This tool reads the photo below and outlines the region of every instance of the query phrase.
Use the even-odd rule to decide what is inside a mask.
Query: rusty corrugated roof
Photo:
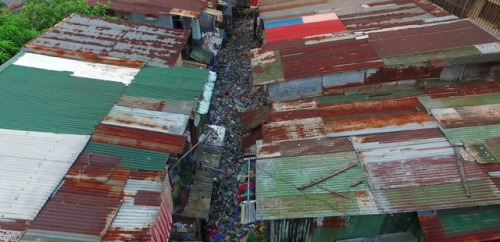
[[[454,21],[431,25],[427,25],[416,28],[405,28],[397,30],[369,33],[369,40],[378,53],[382,58],[435,51],[476,45],[497,42],[499,41],[490,34],[468,20]]]
[[[265,45],[259,50],[252,51],[252,62],[254,82],[256,85],[318,76],[342,72],[382,67],[384,64],[368,41],[366,40],[359,40],[351,39],[338,41],[322,43],[313,45],[295,45],[288,47],[278,47],[281,49],[276,52],[264,52]]]
[[[423,211],[419,212],[419,221],[425,236],[425,240],[430,242],[453,241],[462,242],[487,241],[500,239],[500,218],[498,215],[500,212],[500,206],[491,206],[464,208],[435,211]]]
[[[40,36],[29,42],[22,48],[26,51],[41,54],[108,64],[113,64],[122,66],[137,67],[144,65],[163,67],[170,67],[174,66],[186,44],[190,31],[181,30],[115,20],[111,20],[74,14],[57,24]]]
[[[450,16],[451,14],[440,7],[426,0],[353,0],[349,1],[327,0],[299,0],[285,1],[259,0],[259,10],[261,18],[268,21],[298,17],[328,11],[335,11],[342,21],[347,21],[346,28],[354,30],[401,26],[412,24],[417,24],[437,18]]]
[[[87,0],[87,3],[92,6],[94,6],[98,3],[105,4],[109,2],[111,3],[110,9],[114,11],[126,13],[138,13],[146,15],[158,16],[163,15],[176,15],[188,17],[195,18],[199,17],[204,11],[207,7],[207,0],[185,0],[181,1],[177,0],[169,0],[163,1],[159,0],[147,1],[138,1],[116,0],[107,1],[103,0]]]
[[[324,121],[327,136],[332,137],[363,134],[377,133],[438,127],[436,121],[426,112],[424,107],[419,102],[417,98],[412,97],[408,98],[404,98],[383,100],[365,101],[325,104],[320,105],[321,115]]]
[[[135,128],[115,126],[115,125],[100,124],[97,128],[95,133],[92,135],[90,141],[95,142],[123,146],[138,149],[175,154],[182,153],[187,136],[185,135],[176,135],[153,131]]]
[[[48,240],[60,238],[77,238],[91,240],[99,240],[106,232],[121,203],[123,189],[130,173],[130,169],[122,168],[117,167],[122,157],[96,154],[83,152],[74,163],[56,195],[49,200],[24,235],[24,239],[44,239]]]

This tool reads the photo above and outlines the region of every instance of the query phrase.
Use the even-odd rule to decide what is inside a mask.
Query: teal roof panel
[[[89,142],[83,151],[85,152],[116,156],[120,156],[123,158],[118,166],[133,169],[155,171],[162,171],[165,166],[166,162],[169,157],[169,154],[165,153],[144,150],[114,145],[103,144],[101,143]]]
[[[107,114],[124,91],[125,85],[121,83],[84,78],[73,76],[69,72],[51,71],[14,65],[10,65],[0,73],[0,112],[3,116],[0,120],[0,127],[6,129],[87,135],[93,133],[95,128]]]

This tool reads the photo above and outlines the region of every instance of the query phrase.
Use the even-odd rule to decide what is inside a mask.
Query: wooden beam
[[[362,183],[363,181],[364,180],[359,180],[357,181],[356,181],[350,184],[350,186],[351,188],[356,186]]]
[[[340,169],[326,175],[310,182],[306,184],[302,185],[297,188],[299,190],[303,190],[305,189],[321,182],[336,175],[345,171],[355,166],[357,166],[357,163],[349,163]]]
[[[456,156],[456,160],[460,177],[462,182],[463,187],[467,197],[469,197],[471,196],[468,185],[465,170],[463,164],[463,160],[460,153],[459,149],[455,145],[454,149]]]
[[[344,198],[349,199],[349,197],[340,193],[334,191],[323,187],[319,185],[318,186],[319,188],[329,192],[336,195],[340,196]]]

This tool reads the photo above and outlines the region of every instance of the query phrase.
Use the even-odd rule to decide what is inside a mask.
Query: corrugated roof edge
[[[75,51],[66,51],[59,49],[43,47],[35,44],[33,44],[48,33],[57,29],[58,26],[67,21],[75,16],[80,16],[84,18],[93,19],[99,19],[108,22],[116,24],[125,25],[132,27],[141,26],[147,26],[152,28],[156,28],[171,29],[171,28],[162,27],[150,24],[135,23],[119,20],[96,17],[81,14],[73,13],[56,24],[32,40],[31,40],[22,47],[22,51],[27,52],[31,49],[36,49],[39,54],[43,54],[53,56],[58,56],[63,57],[66,55],[75,56],[75,53],[79,53],[81,57],[82,56],[86,56],[86,58],[81,60],[106,64],[124,66],[122,67],[140,68],[146,65],[148,63],[144,61],[118,58],[106,56],[106,57],[96,55],[96,54],[87,53]],[[172,29],[178,31],[185,32],[186,36],[185,42],[192,32],[188,30]],[[46,53],[39,53],[43,51]]]

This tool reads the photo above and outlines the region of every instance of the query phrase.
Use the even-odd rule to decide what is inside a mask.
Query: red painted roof
[[[346,28],[340,20],[329,20],[331,21],[326,21],[285,26],[281,27],[268,29],[265,33],[266,35],[266,42],[273,42],[286,40],[303,38],[304,37],[317,35],[343,31],[347,30]]]

